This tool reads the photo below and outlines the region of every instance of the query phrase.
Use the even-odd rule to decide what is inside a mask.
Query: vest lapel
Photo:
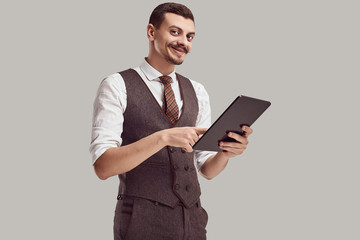
[[[170,120],[167,116],[162,107],[161,107],[156,99],[147,85],[141,77],[135,70],[131,69],[129,69],[135,72],[138,78],[138,82],[139,80],[145,88],[147,93],[147,94],[151,95],[151,99],[152,98],[154,103],[158,106],[159,110],[161,111],[164,118],[166,118],[169,123],[174,127],[175,127],[181,118],[184,112],[185,108],[185,100],[183,94],[182,86],[182,82],[179,78],[177,74],[176,74],[180,90],[181,99],[183,100],[183,105],[181,111],[181,113],[178,119],[175,123],[176,124],[172,124]]]

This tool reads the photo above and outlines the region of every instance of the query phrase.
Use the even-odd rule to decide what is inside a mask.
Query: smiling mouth
[[[171,46],[170,44],[170,46],[177,55],[181,55],[189,53],[188,52],[186,48],[179,46]]]

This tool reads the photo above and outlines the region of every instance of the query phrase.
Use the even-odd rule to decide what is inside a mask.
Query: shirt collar
[[[143,72],[147,79],[147,80],[152,81],[160,81],[159,77],[163,76],[163,74],[162,74],[154,68],[144,59],[141,65],[140,66],[141,71]],[[175,81],[177,81],[175,71],[171,72],[173,73],[167,74],[173,79],[173,83]]]

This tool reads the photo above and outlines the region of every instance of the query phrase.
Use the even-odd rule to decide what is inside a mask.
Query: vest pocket
[[[143,162],[140,166],[146,167],[159,168],[164,168],[164,169],[169,167],[169,165],[165,163],[159,162],[154,162],[147,161]]]

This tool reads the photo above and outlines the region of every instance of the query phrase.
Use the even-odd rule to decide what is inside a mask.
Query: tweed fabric
[[[182,151],[182,149],[168,146],[162,149],[150,157],[138,166],[130,171],[123,174],[119,175],[120,181],[119,194],[149,199],[174,208],[180,201],[188,208],[197,202],[200,196],[200,188],[196,168],[194,164],[194,153]],[[123,126],[124,130],[122,134],[123,146],[130,144],[161,130],[176,127],[195,126],[198,113],[198,102],[195,91],[190,80],[178,74],[176,76],[179,83],[180,93],[183,100],[183,106],[181,115],[174,125],[172,124],[144,81],[133,68],[120,73],[124,80],[127,91],[127,107],[124,113],[124,121]]]
[[[174,240],[181,239],[201,240],[206,239],[206,233],[207,215],[205,211],[200,205],[200,187],[194,162],[193,152],[186,152],[179,148],[167,146],[157,152],[131,171],[119,175],[120,181],[118,200],[114,218],[114,239],[145,240],[170,239]],[[195,126],[198,113],[198,102],[195,91],[190,80],[176,73],[179,84],[180,91],[183,102],[182,112],[177,121],[173,124],[158,103],[145,83],[135,70],[130,69],[120,73],[124,80],[127,91],[127,107],[124,113],[124,130],[122,134],[123,146],[130,144],[155,132],[165,129],[174,127]]]
[[[202,207],[200,201],[199,201],[190,208],[185,208],[184,206],[180,205],[175,208],[171,208],[167,206],[151,201],[145,199],[128,197],[119,198],[115,212],[114,223],[114,240],[206,240],[206,227],[208,220],[208,216],[206,212]]]

